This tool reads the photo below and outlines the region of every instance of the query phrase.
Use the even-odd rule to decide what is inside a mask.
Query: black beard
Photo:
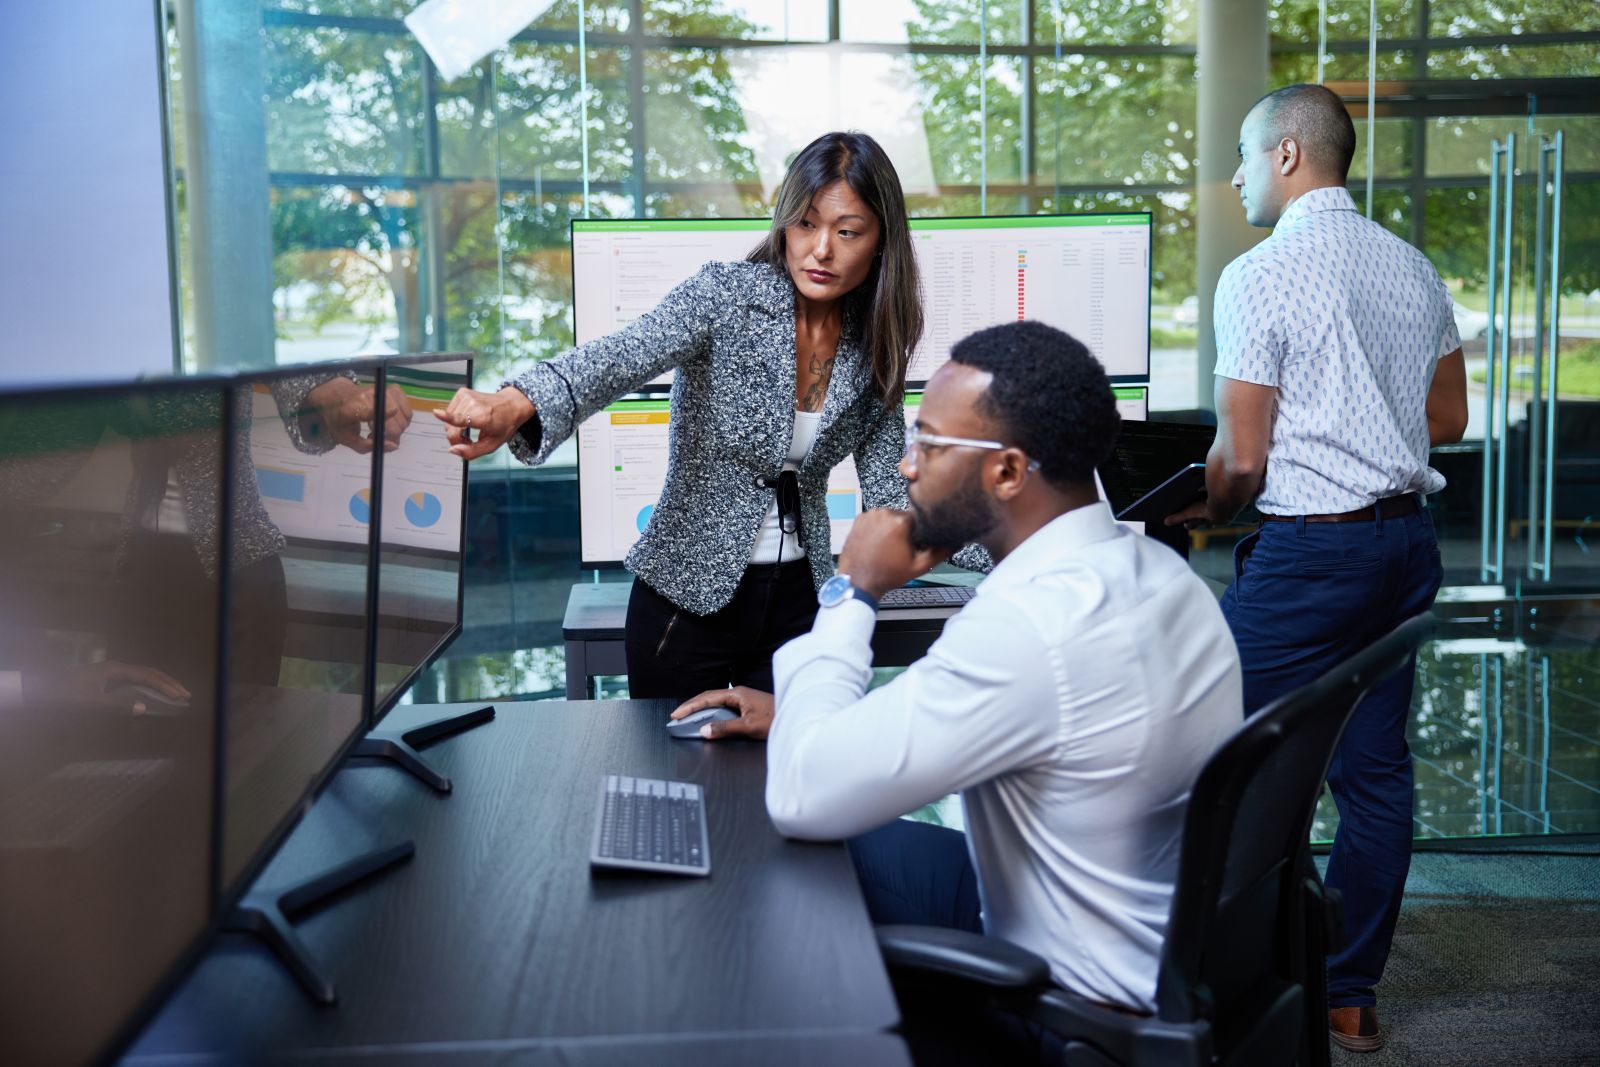
[[[946,498],[925,508],[908,499],[913,518],[912,539],[915,546],[922,549],[948,550],[953,551],[977,540],[994,529],[998,522],[978,479],[972,478],[958,490]]]

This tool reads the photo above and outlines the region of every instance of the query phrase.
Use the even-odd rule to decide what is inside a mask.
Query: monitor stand
[[[490,721],[496,716],[494,706],[488,705],[474,710],[437,719],[404,730],[373,729],[351,749],[351,756],[386,759],[395,763],[439,792],[451,793],[452,781],[428,764],[415,749],[443,738]]]
[[[292,927],[292,917],[320,904],[356,883],[412,856],[415,850],[414,842],[406,841],[397,845],[367,853],[284,889],[262,889],[249,891],[222,921],[221,930],[252,934],[268,946],[312,998],[321,1004],[332,1005],[337,999],[334,984],[322,971]]]

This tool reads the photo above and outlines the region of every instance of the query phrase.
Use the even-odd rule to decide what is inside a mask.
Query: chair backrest
[[[1211,757],[1198,776],[1187,811],[1170,923],[1161,961],[1157,992],[1158,1017],[1169,1022],[1225,1021],[1235,1009],[1248,1010],[1254,994],[1284,975],[1287,940],[1303,920],[1294,910],[1311,821],[1335,747],[1357,703],[1379,681],[1408,663],[1433,630],[1433,618],[1425,614],[1409,620],[1321,678],[1259,710]]]

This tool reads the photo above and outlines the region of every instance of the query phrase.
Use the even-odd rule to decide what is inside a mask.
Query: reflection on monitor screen
[[[391,360],[387,365],[386,402],[404,409],[408,422],[396,448],[383,456],[382,470],[374,708],[380,716],[414,675],[456,631],[459,621],[463,517],[466,500],[466,463],[449,453],[443,425],[431,413],[444,407],[457,389],[471,384],[470,361],[460,359],[434,362]]]
[[[921,343],[911,356],[908,381],[925,383],[961,338],[989,326],[1016,320],[1041,321],[1066,331],[1084,343],[1114,378],[1148,378],[1151,216],[1135,213],[1040,216],[910,219],[910,227],[921,276],[927,325]],[[668,292],[708,262],[743,260],[770,226],[766,219],[737,220],[576,220],[572,225],[575,339],[579,345],[619,330],[655,307]],[[670,372],[651,384],[671,382]]]
[[[222,884],[226,893],[237,888],[311,787],[362,725],[367,636],[367,602],[376,374],[329,370],[260,376],[237,390],[235,483],[228,518],[231,546]]]
[[[0,947],[0,1063],[86,1062],[98,1058],[207,927],[210,904],[220,599],[217,577],[224,461],[222,388],[175,383],[133,386],[118,392],[66,392],[0,397]]]

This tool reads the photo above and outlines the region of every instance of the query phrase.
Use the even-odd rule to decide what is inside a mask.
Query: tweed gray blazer
[[[615,333],[540,364],[513,381],[537,407],[540,426],[537,449],[523,433],[512,437],[511,450],[523,463],[538,464],[585,419],[668,369],[675,369],[667,476],[660,500],[644,532],[624,562],[630,570],[673,603],[695,614],[708,615],[729,603],[748,563],[765,513],[791,445],[796,377],[794,287],[787,276],[762,263],[711,263],[667,294],[657,308]],[[817,586],[833,573],[825,497],[829,471],[853,452],[862,485],[863,508],[906,506],[906,484],[896,468],[905,448],[901,403],[885,406],[874,391],[870,364],[861,349],[853,315],[847,313],[815,443],[798,471],[801,507],[800,534]]]

